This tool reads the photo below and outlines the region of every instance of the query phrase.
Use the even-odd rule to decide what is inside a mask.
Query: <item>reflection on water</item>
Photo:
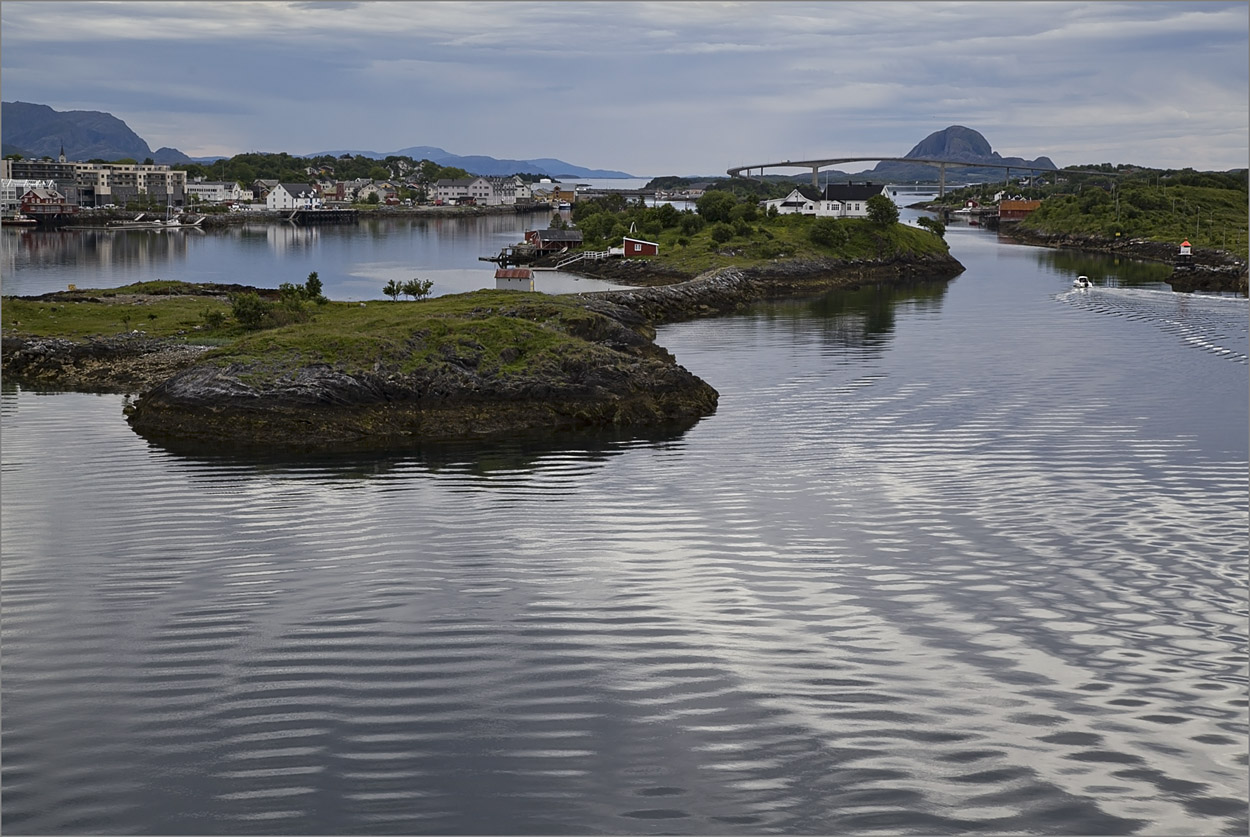
[[[367,219],[353,225],[300,226],[290,223],[245,224],[219,229],[178,231],[2,230],[5,295],[33,295],[66,289],[70,283],[80,288],[104,288],[157,279],[245,284],[274,289],[283,282],[302,283],[309,272],[317,271],[329,298],[349,301],[383,299],[382,288],[391,277],[405,281],[417,276],[434,280],[434,296],[494,287],[494,265],[480,260],[522,240],[526,229],[547,224],[548,217],[542,212],[460,218],[422,218],[402,217]],[[607,290],[620,285],[563,274],[545,274],[535,289],[553,294],[573,290]]]
[[[401,445],[393,443],[382,446],[367,442],[339,446],[331,452],[315,447],[305,451],[239,444],[226,446],[219,443],[180,439],[147,439],[153,451],[159,451],[191,464],[224,465],[258,469],[267,475],[283,471],[315,471],[328,476],[357,473],[377,474],[418,469],[433,472],[455,470],[468,474],[487,475],[494,471],[520,472],[537,469],[537,464],[552,454],[600,463],[629,449],[651,446],[662,448],[680,445],[681,438],[698,420],[692,419],[666,426],[641,429],[607,429],[548,432],[529,431],[504,438],[438,442],[411,441]]]
[[[895,329],[896,311],[903,310],[913,314],[925,312],[936,313],[941,310],[942,300],[949,286],[946,280],[909,282],[901,284],[874,284],[847,291],[835,291],[799,305],[800,309],[794,319],[795,323],[804,323],[807,328],[818,327],[834,342],[845,345],[859,343],[868,344],[884,342]],[[773,306],[773,310],[793,308],[794,302]],[[770,316],[766,308],[763,316]]]
[[[4,614],[2,828],[17,833],[135,833],[1246,834],[1246,498],[1249,487],[1246,300],[1171,296],[1149,286],[1098,288],[1079,297],[1041,251],[948,232],[967,272],[952,282],[772,303],[741,315],[663,326],[656,341],[722,393],[717,413],[669,434],[583,436],[293,460],[151,444],[129,430],[119,396],[0,391]]]
[[[1108,257],[1066,249],[1048,249],[1039,249],[1039,261],[1044,268],[1051,272],[1073,278],[1080,275],[1086,275],[1097,285],[1117,287],[1134,287],[1155,285],[1165,282],[1172,272],[1172,265],[1166,263],[1145,261],[1116,257]]]

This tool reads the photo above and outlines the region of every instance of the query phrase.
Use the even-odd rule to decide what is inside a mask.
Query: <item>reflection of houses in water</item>
[[[0,278],[14,276],[16,272],[18,243],[18,235],[0,234]]]
[[[21,261],[26,264],[47,266],[64,265],[122,265],[129,267],[156,265],[175,260],[185,260],[187,252],[187,239],[185,235],[167,235],[144,231],[121,231],[102,229],[73,231],[61,230],[24,230],[20,235],[20,249]]]
[[[290,224],[278,224],[266,226],[266,236],[270,249],[280,254],[292,249],[305,247],[319,239],[322,230],[315,226],[307,227]]]

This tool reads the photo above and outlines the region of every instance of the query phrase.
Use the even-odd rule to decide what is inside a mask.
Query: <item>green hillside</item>
[[[1052,184],[1022,186],[1016,184],[1006,187],[1010,194],[1043,201],[1041,207],[1019,223],[1022,229],[1050,235],[1065,234],[1178,243],[1186,238],[1196,247],[1224,250],[1246,260],[1250,222],[1250,197],[1245,169],[1228,172],[1197,172],[1193,170],[1158,170],[1108,167],[1106,176],[1060,172]],[[942,204],[961,205],[967,198],[991,203],[994,194],[1005,188],[1001,183],[955,190],[943,197]]]

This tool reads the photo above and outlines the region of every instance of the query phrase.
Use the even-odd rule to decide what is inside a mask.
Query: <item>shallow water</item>
[[[657,340],[722,393],[718,412],[683,431],[415,449],[386,455],[269,459],[151,445],[128,430],[120,397],[3,390],[3,829],[12,833],[1244,834],[1246,830],[1247,301],[1174,294],[1158,283],[1158,268],[1000,244],[980,231],[947,232],[967,272],[955,280],[759,306],[748,314],[663,327]],[[1095,277],[1098,288],[1071,291],[1075,271]]]

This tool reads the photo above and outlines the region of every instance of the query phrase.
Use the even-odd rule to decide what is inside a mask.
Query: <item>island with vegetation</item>
[[[1079,167],[1084,173],[1064,169],[1030,178],[1028,185],[986,184],[955,189],[926,207],[940,212],[953,210],[971,201],[988,206],[1006,189],[1011,196],[1040,202],[1038,208],[1019,221],[1000,224],[1000,234],[1021,242],[1113,253],[1139,259],[1175,263],[1182,241],[1191,244],[1192,262],[1175,271],[1169,281],[1174,290],[1246,291],[1250,223],[1247,169],[1203,173],[1192,169],[1163,170],[1105,164]]]
[[[326,300],[315,272],[301,284],[283,283],[276,289],[154,281],[106,290],[75,290],[3,300],[3,360],[5,378],[31,385],[138,394],[126,409],[132,428],[151,440],[207,440],[219,444],[312,447],[459,439],[521,432],[604,427],[629,428],[687,425],[715,411],[718,394],[654,341],[656,324],[738,310],[758,299],[911,278],[950,278],[963,271],[937,230],[900,225],[892,203],[868,220],[753,215],[754,202],[727,196],[709,218],[662,207],[601,207],[581,217],[592,243],[614,235],[617,224],[673,241],[672,253],[618,267],[637,289],[572,294],[488,290],[432,297],[428,281],[395,282],[379,289],[391,299],[352,303]]]

